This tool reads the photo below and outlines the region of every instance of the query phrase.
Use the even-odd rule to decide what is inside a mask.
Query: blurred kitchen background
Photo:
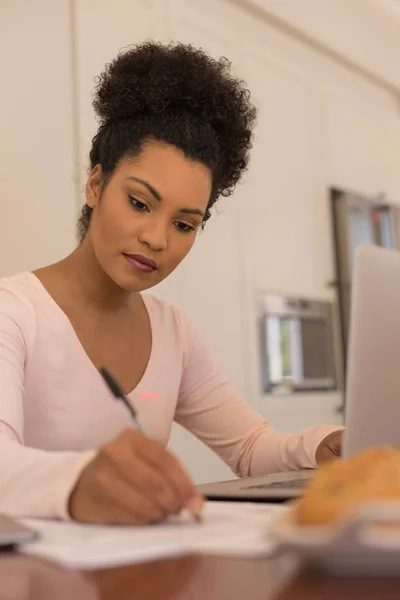
[[[175,274],[152,292],[184,309],[203,332],[222,366],[248,401],[276,427],[286,432],[320,423],[342,423],[352,260],[356,246],[366,242],[399,248],[400,225],[400,0],[34,0],[0,0],[0,207],[0,277],[47,264],[69,253],[76,243],[76,221],[82,204],[89,143],[97,127],[90,101],[95,78],[120,49],[148,38],[189,42],[217,57],[226,55],[249,86],[260,112],[250,170],[232,198],[222,199],[193,250]],[[173,431],[170,447],[179,455],[197,482],[231,478],[232,474],[217,457],[178,425]]]

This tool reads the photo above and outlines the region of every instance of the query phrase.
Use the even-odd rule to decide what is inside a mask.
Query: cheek
[[[182,234],[175,231],[173,238],[171,241],[169,254],[170,256],[170,262],[175,266],[179,264],[186,256],[190,251],[194,244],[195,243],[197,234],[196,233],[190,234]]]
[[[135,221],[126,206],[118,199],[114,199],[104,198],[98,207],[97,215],[97,224],[98,236],[103,243],[114,243],[118,244],[130,232],[132,235],[132,229]]]

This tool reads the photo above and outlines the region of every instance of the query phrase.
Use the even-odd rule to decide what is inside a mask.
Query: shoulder
[[[9,277],[0,278],[0,318],[11,320],[11,321],[22,329],[32,328],[35,322],[34,291],[34,287],[31,279],[34,275],[27,273],[22,273]]]
[[[141,294],[153,325],[154,325],[163,329],[168,329],[172,331],[175,331],[180,334],[185,332],[186,326],[189,322],[189,321],[183,310],[162,300],[155,296],[150,294]]]
[[[33,287],[31,279],[35,275],[25,272],[13,276],[0,278],[0,310],[5,303],[9,306],[15,306],[19,308],[23,307],[27,312],[33,315],[34,311],[32,298],[33,294]]]
[[[163,336],[167,337],[173,347],[173,342],[178,343],[182,350],[186,361],[192,353],[201,346],[205,346],[204,340],[197,328],[189,317],[182,309],[168,303],[150,294],[143,294],[142,296],[149,313],[153,328],[157,328],[158,332],[162,332]]]

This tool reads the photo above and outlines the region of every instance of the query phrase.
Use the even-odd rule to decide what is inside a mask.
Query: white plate
[[[336,576],[400,576],[400,502],[369,503],[345,520],[332,526],[306,526],[296,524],[294,520],[294,507],[290,508],[284,514],[280,515],[272,527],[271,533],[279,551],[294,552],[302,557],[305,562]]]

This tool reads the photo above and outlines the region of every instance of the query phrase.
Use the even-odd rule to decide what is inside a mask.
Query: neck
[[[104,271],[99,264],[90,242],[86,237],[80,245],[67,257],[57,264],[57,270],[62,273],[69,286],[73,288],[77,298],[89,305],[94,309],[104,312],[114,312],[120,309],[125,309],[133,306],[140,297],[138,293],[126,291],[118,286]]]

